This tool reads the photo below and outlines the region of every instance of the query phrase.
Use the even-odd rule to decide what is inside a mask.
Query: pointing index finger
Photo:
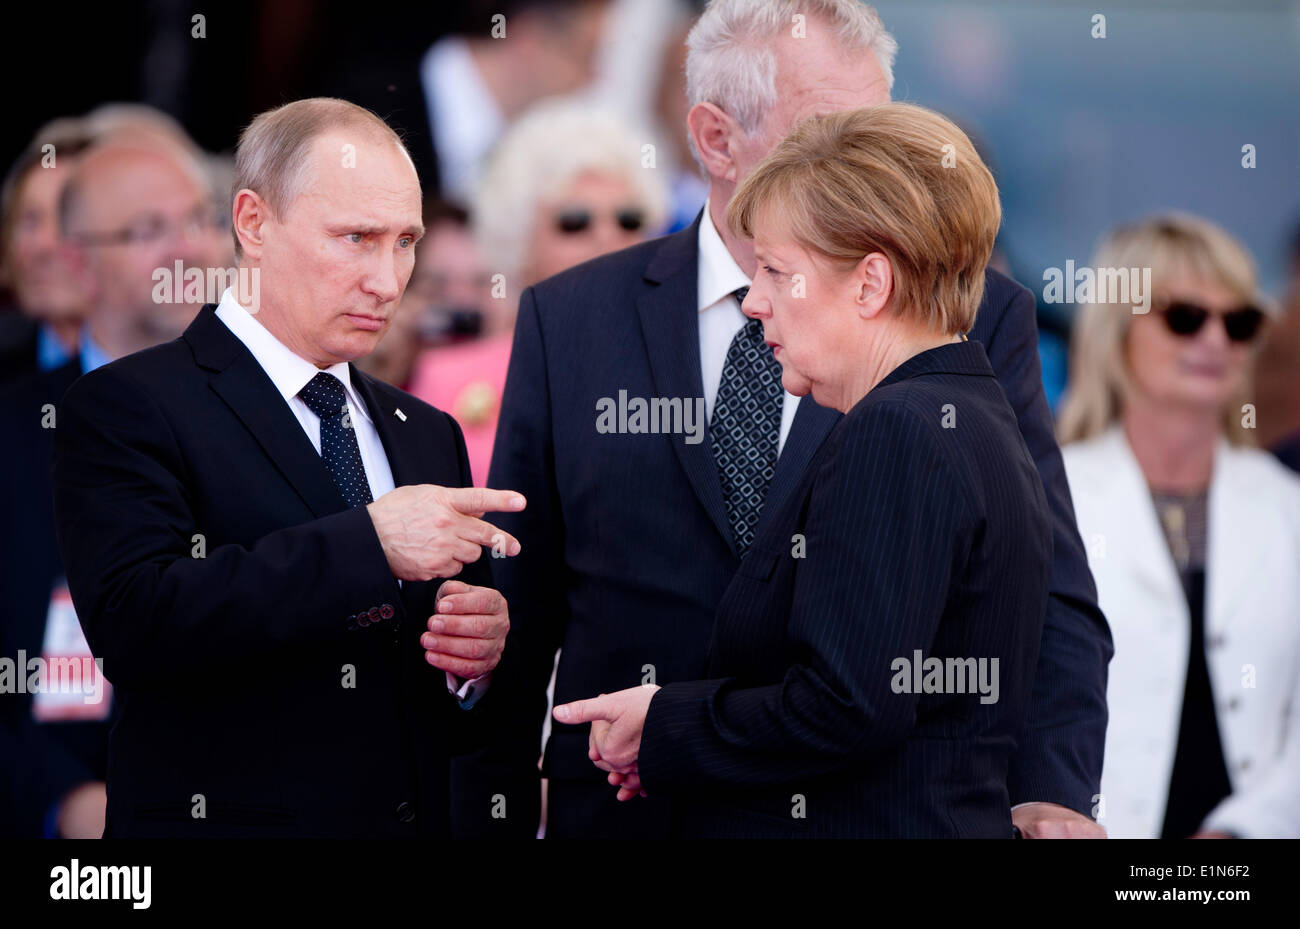
[[[614,712],[608,698],[603,695],[599,697],[575,701],[555,707],[552,713],[558,722],[573,725],[600,720],[613,720]]]
[[[525,509],[526,499],[517,492],[506,490],[496,490],[488,488],[469,487],[467,488],[448,488],[449,501],[454,508],[463,514],[476,517],[488,512],[515,512]]]

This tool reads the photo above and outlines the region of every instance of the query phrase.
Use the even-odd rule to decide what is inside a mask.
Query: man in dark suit
[[[805,33],[794,37],[780,3],[712,3],[692,31],[687,69],[690,139],[711,181],[708,205],[695,224],[680,233],[602,258],[543,282],[523,294],[489,484],[516,488],[531,500],[527,514],[499,521],[530,546],[496,578],[512,605],[515,627],[506,659],[519,686],[511,733],[480,757],[456,763],[458,829],[473,835],[529,835],[536,820],[536,759],[554,653],[561,650],[553,698],[559,704],[640,684],[695,680],[702,675],[716,607],[757,527],[787,497],[839,416],[807,399],[755,397],[745,374],[756,347],[745,344],[738,298],[754,274],[753,245],[734,236],[720,220],[739,181],[801,120],[815,114],[887,102],[895,47],[872,8],[856,2],[825,4],[807,15]],[[1054,570],[1029,716],[1008,776],[1014,822],[1028,836],[1101,835],[1089,815],[1099,787],[1106,720],[1106,666],[1113,649],[1081,544],[1040,378],[1032,294],[992,270],[970,339],[982,342],[1037,465],[1053,516]],[[623,806],[589,760],[587,726],[551,732],[542,772],[549,780],[546,829],[549,836],[665,836],[672,809],[662,797]],[[773,416],[741,418],[766,423],[771,434],[750,435],[711,424],[708,442],[690,434],[597,433],[598,404],[623,392],[630,398],[704,398],[711,416],[719,405],[776,404]],[[745,55],[771,53],[775,77],[770,94],[730,71],[739,59],[731,44],[747,41]],[[512,798],[516,813],[494,820],[490,800],[499,793]],[[850,48],[836,34],[860,36]]]
[[[508,623],[504,599],[492,589],[481,546],[507,556],[519,548],[513,539],[478,518],[484,511],[523,507],[517,495],[471,488],[463,438],[451,418],[351,367],[385,332],[410,274],[420,227],[420,189],[411,161],[393,132],[372,114],[341,100],[295,102],[260,115],[239,140],[233,223],[242,276],[216,306],[206,305],[180,339],[120,359],[82,377],[65,396],[54,445],[55,518],[71,594],[88,641],[121,706],[109,749],[107,835],[245,836],[250,835],[411,836],[446,832],[448,759],[493,712],[485,676],[498,662]],[[74,234],[90,235],[75,197],[66,209]]]

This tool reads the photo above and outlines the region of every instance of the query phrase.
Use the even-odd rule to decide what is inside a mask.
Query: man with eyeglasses
[[[204,268],[218,259],[219,238],[208,185],[201,167],[167,146],[124,140],[106,142],[87,153],[64,189],[60,202],[60,222],[74,268],[88,294],[90,307],[81,348],[83,373],[117,358],[179,336],[202,303],[155,303],[155,272],[160,268],[171,274],[178,261],[186,268]]]

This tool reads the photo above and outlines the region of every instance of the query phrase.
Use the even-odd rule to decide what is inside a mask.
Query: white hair
[[[667,187],[657,167],[643,165],[643,147],[649,136],[637,133],[610,112],[569,99],[559,98],[538,103],[513,124],[492,152],[477,182],[471,205],[472,227],[479,245],[492,268],[513,276],[522,271],[528,261],[527,249],[542,202],[560,195],[583,174],[595,172],[625,179],[646,216],[645,228],[651,235],[663,227],[668,211]]]
[[[830,21],[837,38],[850,50],[870,50],[875,54],[891,91],[894,83],[893,66],[898,47],[896,39],[886,30],[876,10],[861,0],[711,0],[687,37],[686,90],[690,107],[702,102],[713,103],[737,120],[743,131],[753,135],[777,98],[775,54],[770,42],[795,27],[795,14],[813,15]]]

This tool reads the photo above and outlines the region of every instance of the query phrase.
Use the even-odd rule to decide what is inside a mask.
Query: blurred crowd
[[[1212,218],[1171,211],[1101,230],[1093,267],[1152,268],[1150,313],[1103,301],[1077,306],[1058,427],[1079,525],[1115,644],[1108,691],[1110,719],[1098,816],[1112,836],[1300,835],[1300,477],[1300,227],[1291,243],[1288,286],[1276,296],[1261,292],[1253,257]],[[623,53],[628,31],[612,27],[616,4],[599,0],[501,1],[509,37],[452,29],[400,63],[401,80],[337,66],[334,92],[376,110],[401,130],[425,186],[425,235],[394,326],[361,368],[453,414],[464,430],[475,483],[486,481],[520,293],[532,284],[597,256],[691,224],[707,192],[685,141],[684,40],[700,4],[665,2],[637,82],[654,125],[635,125],[602,85],[600,62]],[[198,308],[222,294],[177,286],[172,269],[235,267],[230,220],[233,137],[219,154],[202,150],[173,116],[141,103],[105,103],[83,114],[51,114],[6,172],[0,206],[0,418],[8,468],[0,534],[0,655],[88,655],[61,573],[50,502],[50,444],[60,398],[74,379],[104,363],[180,336]],[[106,734],[113,707],[4,693],[0,835],[93,836],[102,831]],[[1043,283],[1032,271],[1021,283],[1037,292]]]

